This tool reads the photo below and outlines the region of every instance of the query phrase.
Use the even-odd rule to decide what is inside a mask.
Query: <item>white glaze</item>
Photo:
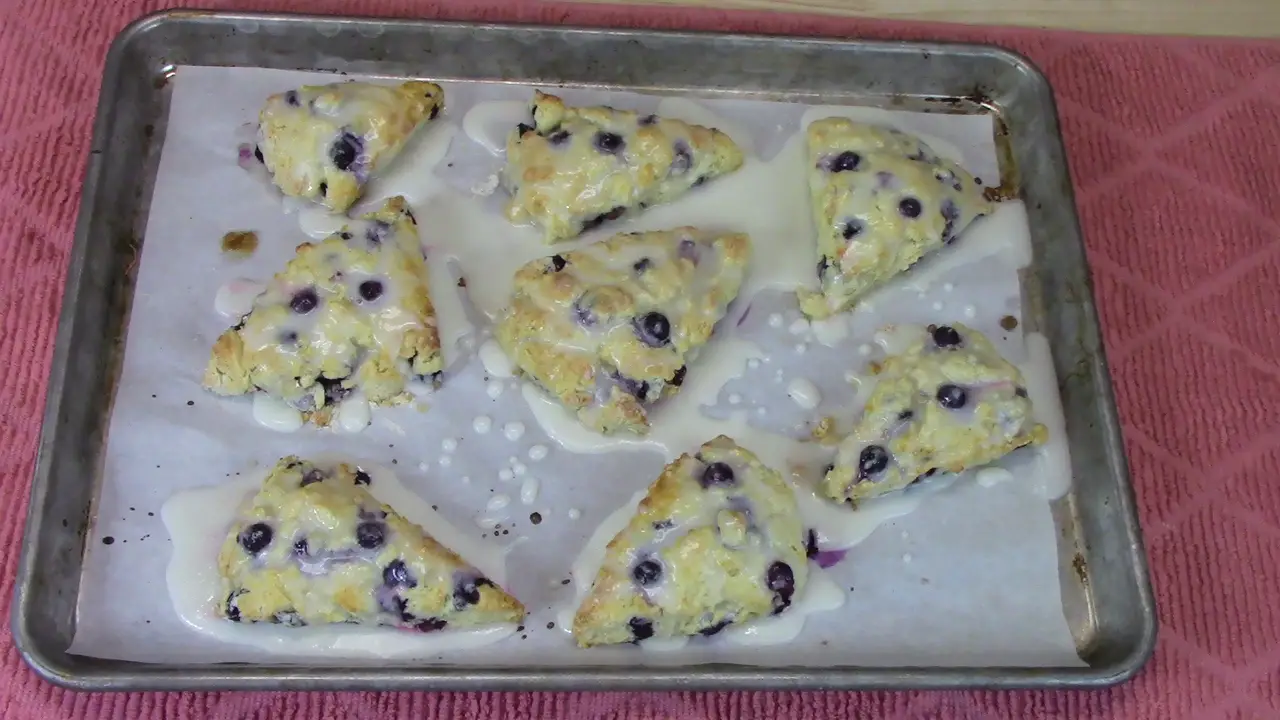
[[[548,449],[545,445],[537,444],[530,447],[527,454],[529,459],[536,462],[545,459],[548,454]]]
[[[518,101],[492,101],[478,104],[466,113],[462,122],[462,128],[467,137],[495,155],[504,155],[507,136],[518,123],[528,123],[531,117],[530,104]]]
[[[495,494],[486,504],[486,511],[493,512],[506,508],[510,504],[511,500],[510,496],[503,494]]]
[[[504,482],[508,482],[514,479],[515,475],[512,469],[506,468],[502,468],[498,473],[499,480]]]
[[[795,319],[788,328],[788,332],[794,335],[802,335],[808,332],[810,328],[810,322],[803,318]]]
[[[578,520],[581,516],[581,511],[576,508],[569,508],[567,511],[567,517],[571,520]]]
[[[847,505],[837,505],[822,498],[814,490],[814,483],[819,477],[825,464],[811,463],[804,472],[791,477],[796,486],[801,515],[808,526],[815,529],[822,550],[833,550],[850,548],[860,543],[885,522],[911,513],[927,498],[949,487],[958,477],[951,474],[940,474],[905,491],[861,501],[856,510]]]
[[[521,484],[520,493],[520,499],[522,504],[527,505],[533,504],[537,499],[539,488],[539,481],[534,476],[527,476]]]
[[[787,393],[794,403],[803,409],[808,410],[816,409],[821,401],[821,393],[815,384],[807,379],[798,377],[791,380],[787,389]]]
[[[486,434],[492,429],[492,420],[490,417],[481,415],[473,419],[472,428],[477,434]]]
[[[304,425],[304,419],[301,412],[279,399],[262,392],[253,394],[252,405],[253,419],[262,426],[277,432],[293,432],[298,430]]]
[[[476,630],[448,629],[431,633],[407,633],[391,628],[342,625],[295,628],[268,624],[238,624],[216,617],[215,609],[223,594],[216,557],[241,504],[255,493],[265,474],[261,471],[252,476],[215,486],[176,493],[161,507],[160,515],[170,535],[173,550],[166,572],[166,584],[173,609],[184,624],[221,642],[253,646],[276,655],[305,659],[314,657],[416,659],[494,644],[515,633],[515,625],[500,625]],[[506,579],[504,549],[477,540],[453,527],[386,468],[360,463],[374,480],[367,489],[375,498],[395,508],[406,519],[428,529],[433,537],[456,551],[500,585]]]
[[[520,477],[524,475],[527,471],[527,467],[523,464],[519,462],[516,462],[511,464],[511,471],[515,477]]]
[[[481,343],[478,353],[484,368],[491,377],[498,378],[509,378],[513,376],[514,366],[506,354],[496,340],[490,338]]]
[[[344,432],[354,433],[363,431],[371,422],[371,411],[370,404],[361,392],[355,392],[339,404],[336,415],[336,426]]]
[[[525,427],[523,423],[517,421],[513,421],[504,425],[503,429],[503,433],[506,438],[513,442],[517,441],[524,435]]]
[[[849,328],[847,315],[839,314],[826,319],[812,321],[810,324],[815,340],[826,347],[835,347],[849,336]]]
[[[767,320],[770,327],[777,328],[781,327],[784,321],[784,319],[782,315],[778,313],[772,313]]]
[[[256,280],[245,278],[237,278],[220,286],[215,296],[214,306],[217,313],[229,319],[238,321],[251,311],[255,300],[266,288],[265,284]]]
[[[647,487],[634,493],[628,501],[605,517],[592,533],[571,565],[570,574],[575,592],[571,600],[557,608],[556,617],[557,625],[567,633],[571,633],[574,616],[591,589],[592,584],[603,562],[608,543],[627,526],[636,509],[647,493]],[[569,519],[576,519],[576,508],[569,508]]]
[[[497,400],[504,390],[504,386],[502,382],[497,380],[491,380],[486,383],[486,393],[492,400]]]
[[[442,452],[451,453],[457,450],[457,440],[454,438],[446,438],[441,441]]]
[[[1013,474],[1008,470],[1004,468],[995,466],[981,468],[975,472],[975,479],[978,484],[983,487],[991,487],[1008,481],[1014,478]]]

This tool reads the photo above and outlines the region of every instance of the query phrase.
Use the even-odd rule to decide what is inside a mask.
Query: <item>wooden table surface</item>
[[[699,6],[720,9],[750,9],[908,20],[955,22],[988,25],[1011,25],[1109,32],[1258,37],[1280,37],[1280,0],[624,0],[628,3]],[[608,2],[612,0],[576,0],[580,2]]]

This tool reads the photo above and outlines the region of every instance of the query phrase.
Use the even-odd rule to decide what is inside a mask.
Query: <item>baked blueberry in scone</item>
[[[429,293],[427,269],[417,235],[415,219],[403,198],[395,197],[376,211],[356,220],[317,244],[303,243],[283,271],[275,276],[238,325],[226,331],[216,340],[204,379],[205,388],[221,395],[264,392],[303,412],[315,425],[328,426],[337,403],[357,389],[374,405],[397,405],[410,400],[407,383],[415,378],[435,385],[443,366],[434,308]]]
[[[233,622],[266,622],[295,626],[340,623],[393,626],[425,632],[519,621],[526,613],[521,604],[427,532],[377,500],[364,488],[372,482],[370,474],[346,464],[320,465],[292,456],[279,460],[258,492],[242,509],[219,553],[218,562],[224,588],[218,615]]]
[[[313,200],[335,212],[344,212],[357,201],[369,179],[392,162],[414,132],[443,109],[444,95],[440,86],[430,82],[410,81],[393,86],[369,82],[348,82],[319,86],[307,86],[270,96],[260,113],[255,157],[264,164],[274,183],[285,195]]]
[[[606,434],[623,430],[644,435],[648,430],[647,408],[658,399],[676,394],[689,372],[698,372],[693,360],[739,292],[750,253],[749,238],[742,234],[719,234],[686,227],[667,231],[621,234],[582,249],[530,262],[515,273],[513,299],[494,329],[496,338],[520,373],[530,378],[577,415],[584,424]]]
[[[503,183],[511,197],[505,214],[513,222],[539,225],[548,244],[564,240],[651,205],[669,202],[704,182],[738,169],[744,160],[740,149],[727,135],[715,129],[608,107],[568,107],[557,97],[537,91],[532,107],[531,124],[520,123],[508,137]]]
[[[803,311],[811,317],[822,318],[852,307],[862,296],[904,272],[924,256],[954,242],[978,216],[991,213],[994,205],[984,197],[983,189],[965,169],[938,154],[919,139],[896,130],[857,123],[842,117],[814,121],[807,129],[810,193],[820,255],[817,271],[820,291],[803,290],[799,297]]]
[[[651,487],[628,525],[608,544],[602,565],[587,596],[575,615],[572,633],[581,647],[632,642],[648,639],[715,634],[730,625],[785,611],[804,587],[808,577],[805,530],[799,517],[795,496],[782,477],[728,437],[720,436],[703,445],[695,454],[685,454],[667,466]]]
[[[878,377],[862,416],[839,446],[836,462],[823,479],[824,495],[834,500],[852,502],[893,492],[940,471],[956,473],[988,464],[1023,446],[1042,443],[1048,438],[1047,428],[1034,420],[1032,406],[1020,370],[1004,359],[981,333],[959,324],[948,326],[931,326],[902,354],[890,356],[879,366]]]

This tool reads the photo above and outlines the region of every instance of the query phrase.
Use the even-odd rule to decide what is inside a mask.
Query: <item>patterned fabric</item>
[[[307,718],[714,718],[1031,718],[1256,719],[1280,717],[1280,518],[1280,199],[1280,174],[1275,169],[1280,125],[1280,43],[1120,37],[854,21],[823,17],[492,0],[416,3],[405,0],[258,0],[204,0],[205,7],[782,33],[837,36],[943,38],[994,42],[1020,50],[1047,72],[1057,92],[1156,585],[1162,624],[1158,649],[1148,668],[1130,684],[1100,692],[537,694],[210,693],[78,695],[50,688],[22,666],[6,628],[0,631],[0,716],[8,718]],[[0,0],[0,206],[7,221],[0,226],[0,363],[0,493],[8,499],[0,526],[0,596],[7,614],[58,309],[105,49],[125,22],[170,0],[104,0],[88,5],[61,0]]]

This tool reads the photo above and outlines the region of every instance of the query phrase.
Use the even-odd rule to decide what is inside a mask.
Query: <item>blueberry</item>
[[[426,633],[444,629],[447,625],[447,621],[436,618],[428,618],[417,623],[414,627],[417,631]]]
[[[850,240],[862,233],[865,227],[862,221],[856,218],[847,220],[841,229],[842,238]]]
[[[313,468],[307,471],[303,476],[301,480],[300,487],[305,487],[311,484],[323,481],[326,475],[321,470]]]
[[[440,109],[440,105],[436,105],[432,107],[429,116],[428,120],[434,120],[439,115]]]
[[[699,262],[701,253],[698,245],[693,239],[683,239],[678,248],[678,254],[680,258],[688,260],[695,265]]]
[[[254,158],[260,163],[266,164],[265,163],[264,157],[259,146],[255,146],[254,151]]]
[[[554,271],[558,272],[563,270],[567,265],[566,259],[558,254],[551,257],[551,261]]]
[[[824,280],[827,272],[830,267],[830,262],[826,256],[822,256],[817,264],[817,275],[820,281]]]
[[[632,576],[636,583],[643,587],[651,586],[661,578],[662,572],[661,566],[657,561],[651,560],[644,560],[635,566],[632,571]]]
[[[361,522],[356,529],[356,538],[358,545],[363,548],[368,549],[375,549],[380,547],[385,543],[386,535],[386,527],[382,523],[376,522]]]
[[[366,241],[373,247],[377,247],[381,244],[392,227],[387,223],[382,221],[375,221],[372,226],[368,228],[365,234]]]
[[[679,141],[674,145],[673,158],[670,168],[670,172],[674,174],[682,174],[688,172],[692,164],[693,160],[691,152],[688,146],[683,141]]]
[[[268,524],[259,522],[249,526],[239,534],[238,541],[245,551],[250,554],[257,554],[270,544],[273,536],[273,530]]]
[[[914,412],[911,410],[904,410],[899,413],[898,417],[898,421],[903,422],[910,421],[914,416]]]
[[[807,533],[806,542],[806,558],[812,558],[818,554],[817,537],[816,531],[810,528]]]
[[[862,158],[858,153],[851,151],[844,151],[830,160],[828,169],[834,173],[856,170],[860,165]]]
[[[633,617],[628,622],[628,626],[632,634],[633,639],[632,642],[638,642],[649,638],[654,635],[653,622],[645,618]]]
[[[565,130],[560,130],[555,132],[548,137],[548,142],[553,145],[560,145],[566,142],[570,138],[571,133]]]
[[[381,282],[376,280],[365,280],[358,287],[358,291],[362,299],[369,302],[374,301],[382,295],[383,291],[383,286]]]
[[[643,126],[652,125],[658,123],[658,116],[651,114],[644,116],[640,117],[637,121],[638,125]]]
[[[668,518],[651,523],[654,530],[664,530],[674,527],[674,522]]]
[[[734,471],[727,463],[721,462],[712,462],[704,470],[701,477],[701,483],[702,487],[707,488],[717,486],[730,486],[734,485],[736,480]]]
[[[318,187],[318,191],[321,196],[327,196],[327,182],[321,182]]]
[[[471,605],[477,605],[480,601],[480,595],[479,588],[486,585],[493,586],[492,582],[486,578],[481,577],[471,581],[464,582],[458,584],[455,588],[453,596],[455,609],[461,610]]]
[[[645,273],[652,265],[652,260],[646,257],[636,261],[633,265],[633,271],[637,274]]]
[[[824,477],[832,472],[835,468],[834,462],[825,466],[823,473]]]
[[[944,227],[942,233],[942,238],[944,243],[951,243],[955,238],[955,225],[959,217],[959,209],[952,200],[948,199],[943,201],[940,211],[941,216],[944,221]]]
[[[400,587],[413,588],[417,586],[416,581],[405,564],[402,560],[397,559],[388,564],[384,569],[382,575],[384,584],[390,587]]]
[[[887,468],[890,458],[888,451],[884,447],[877,445],[869,445],[861,451],[858,462],[859,478],[866,478],[881,473]]]
[[[618,219],[626,212],[626,208],[622,206],[616,206],[608,212],[596,216],[583,222],[582,232],[586,232],[602,225],[604,222]]]
[[[297,332],[293,331],[282,331],[278,337],[278,342],[283,346],[292,347],[297,344],[299,337]]]
[[[938,326],[931,331],[932,338],[935,345],[940,348],[947,348],[960,345],[962,341],[960,334],[953,327],[942,325],[944,326]]]
[[[681,387],[684,381],[687,371],[687,366],[682,366],[677,369],[670,380],[670,384],[676,387]]]
[[[533,126],[523,123],[519,123],[517,126],[517,132],[519,137],[523,137],[525,134],[530,133],[535,131],[535,128]]]
[[[900,201],[899,206],[899,211],[904,217],[913,219],[919,217],[922,211],[922,206],[919,200],[911,197],[907,197]]]
[[[597,321],[597,317],[591,307],[590,299],[585,294],[574,301],[571,308],[575,321],[580,325],[584,327],[591,327],[595,325]]]
[[[357,470],[354,477],[354,485],[363,485],[367,486],[371,484],[371,476],[365,471],[361,470]]]
[[[639,338],[647,345],[651,347],[662,347],[670,343],[671,324],[666,316],[658,312],[649,312],[637,319],[636,324],[636,332]]]
[[[356,160],[361,147],[361,141],[355,136],[348,132],[343,132],[334,142],[330,148],[329,155],[335,167],[341,171],[347,171]]]
[[[930,468],[925,472],[914,479],[913,482],[917,482],[924,479],[928,478],[936,474],[938,470],[937,468]]]
[[[618,374],[611,375],[615,381],[622,390],[642,401],[646,400],[650,387],[648,381],[641,381]]]
[[[715,635],[728,626],[732,624],[732,620],[726,618],[721,621],[698,631],[700,635],[707,636],[711,636]]]
[[[967,402],[967,393],[965,389],[955,384],[945,384],[940,386],[936,394],[936,399],[944,408],[951,409],[958,409],[963,407]]]
[[[225,614],[228,619],[234,622],[241,622],[241,614],[235,599],[239,596],[248,592],[242,589],[238,589],[230,592],[225,603]]]
[[[299,94],[295,91],[292,90],[285,93],[284,99],[287,105],[295,107],[300,106],[299,98]]]
[[[314,288],[306,288],[297,292],[290,300],[290,306],[293,311],[299,314],[306,314],[315,309],[319,302],[318,296]]]
[[[274,613],[269,622],[276,624],[282,624],[291,627],[305,627],[307,624],[295,610],[287,610]]]
[[[324,400],[326,405],[332,405],[341,402],[351,391],[351,389],[343,386],[342,379],[332,379],[321,376],[315,380],[323,389]]]
[[[295,555],[304,557],[310,555],[309,544],[307,540],[304,538],[294,542],[293,547],[293,551]]]
[[[795,590],[795,578],[792,568],[784,562],[776,561],[767,569],[766,582],[768,589],[774,592],[773,607],[773,614],[778,614],[789,606]]]
[[[618,134],[603,131],[596,134],[593,140],[595,146],[600,152],[608,154],[615,154],[622,150],[625,146],[625,142],[622,136]]]
[[[1015,387],[1014,394],[1016,397],[1023,398],[1028,398],[1028,393],[1025,387],[1018,386],[1020,387]]]
[[[698,187],[704,184],[708,179],[706,175],[702,175],[695,179],[691,186],[692,187]]]

